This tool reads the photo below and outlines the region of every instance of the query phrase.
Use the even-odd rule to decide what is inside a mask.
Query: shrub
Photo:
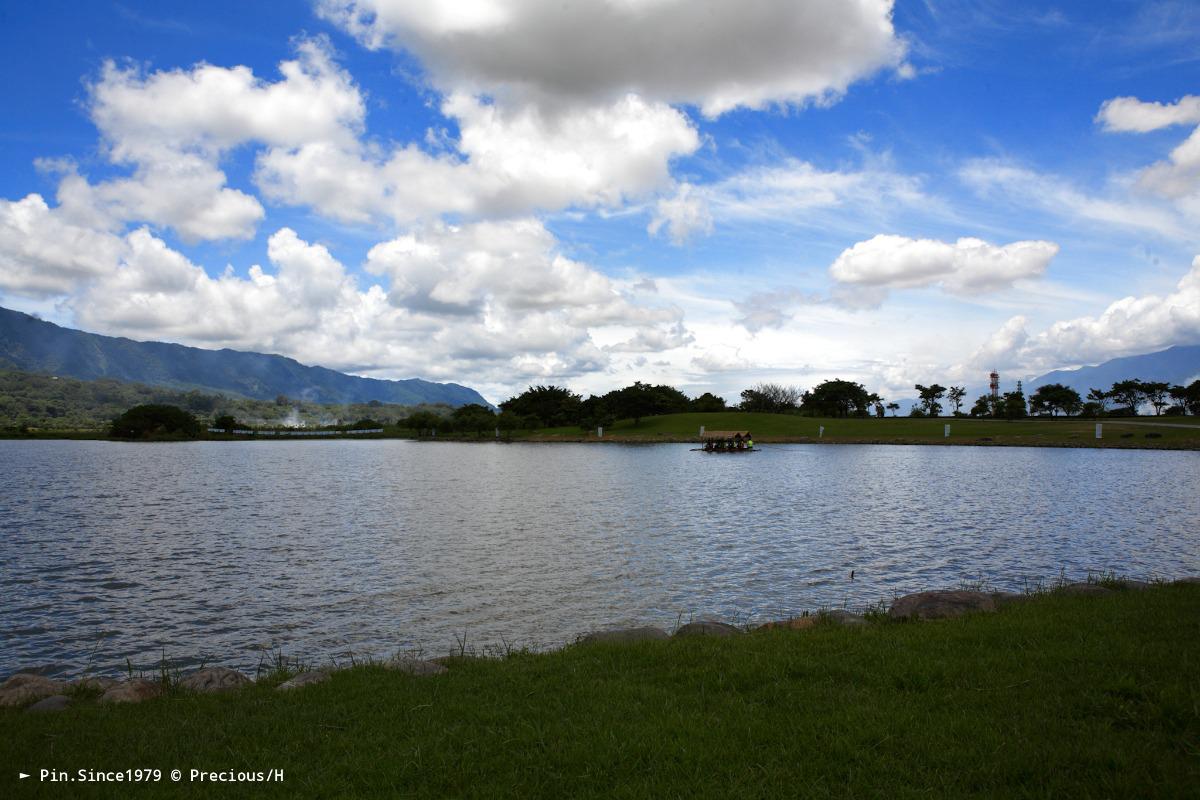
[[[195,437],[199,435],[201,427],[195,416],[175,406],[155,404],[134,406],[112,422],[110,433],[113,437],[131,439],[157,437]]]

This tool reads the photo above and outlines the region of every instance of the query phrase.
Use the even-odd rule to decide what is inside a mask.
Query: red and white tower
[[[990,393],[992,398],[999,398],[999,376],[997,371],[993,370],[990,374]]]

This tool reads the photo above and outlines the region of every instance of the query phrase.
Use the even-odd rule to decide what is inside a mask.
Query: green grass
[[[709,430],[749,429],[758,441],[816,441],[821,425],[825,428],[822,440],[830,442],[851,442],[985,444],[1079,446],[1200,447],[1200,427],[1190,429],[1128,424],[1155,422],[1200,426],[1200,419],[1190,417],[1119,419],[1102,419],[1104,439],[1094,440],[1095,420],[1069,419],[1031,419],[1015,421],[938,418],[818,418],[761,413],[715,412],[677,414],[646,418],[635,426],[632,420],[622,420],[605,429],[605,439],[629,441],[697,441],[700,425]],[[514,433],[514,438],[553,439],[595,439],[595,430],[585,432],[576,426]],[[942,435],[946,424],[951,424],[951,436],[947,439]]]
[[[1169,586],[1099,598],[1046,596],[990,614],[947,621],[757,633],[729,640],[694,639],[621,646],[576,646],[557,652],[455,662],[448,675],[419,679],[369,666],[336,673],[330,682],[289,694],[263,686],[224,696],[177,696],[128,707],[81,706],[56,715],[0,713],[4,796],[173,796],[432,797],[1194,797],[1200,777],[1200,586]],[[187,784],[66,786],[15,780],[16,771],[137,768],[284,771],[284,783],[249,787]]]

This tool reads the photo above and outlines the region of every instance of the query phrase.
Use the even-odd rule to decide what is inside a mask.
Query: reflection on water
[[[160,444],[1,441],[0,451],[0,674],[32,665],[52,665],[61,673],[155,665],[164,653],[181,666],[204,661],[252,669],[265,647],[316,660],[416,648],[445,653],[465,634],[469,646],[507,641],[537,647],[558,645],[589,629],[614,624],[672,624],[695,613],[747,622],[824,606],[861,606],[906,591],[984,580],[1001,589],[1111,569],[1141,578],[1200,572],[1200,453],[948,447],[777,445],[737,457],[692,452],[687,445],[522,445],[349,441]]]

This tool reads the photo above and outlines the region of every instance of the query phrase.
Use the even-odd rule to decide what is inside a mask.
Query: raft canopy
[[[724,442],[731,441],[735,442],[748,440],[752,438],[751,432],[747,430],[740,430],[738,431],[706,431],[701,438],[704,442],[713,441],[719,441]]]

